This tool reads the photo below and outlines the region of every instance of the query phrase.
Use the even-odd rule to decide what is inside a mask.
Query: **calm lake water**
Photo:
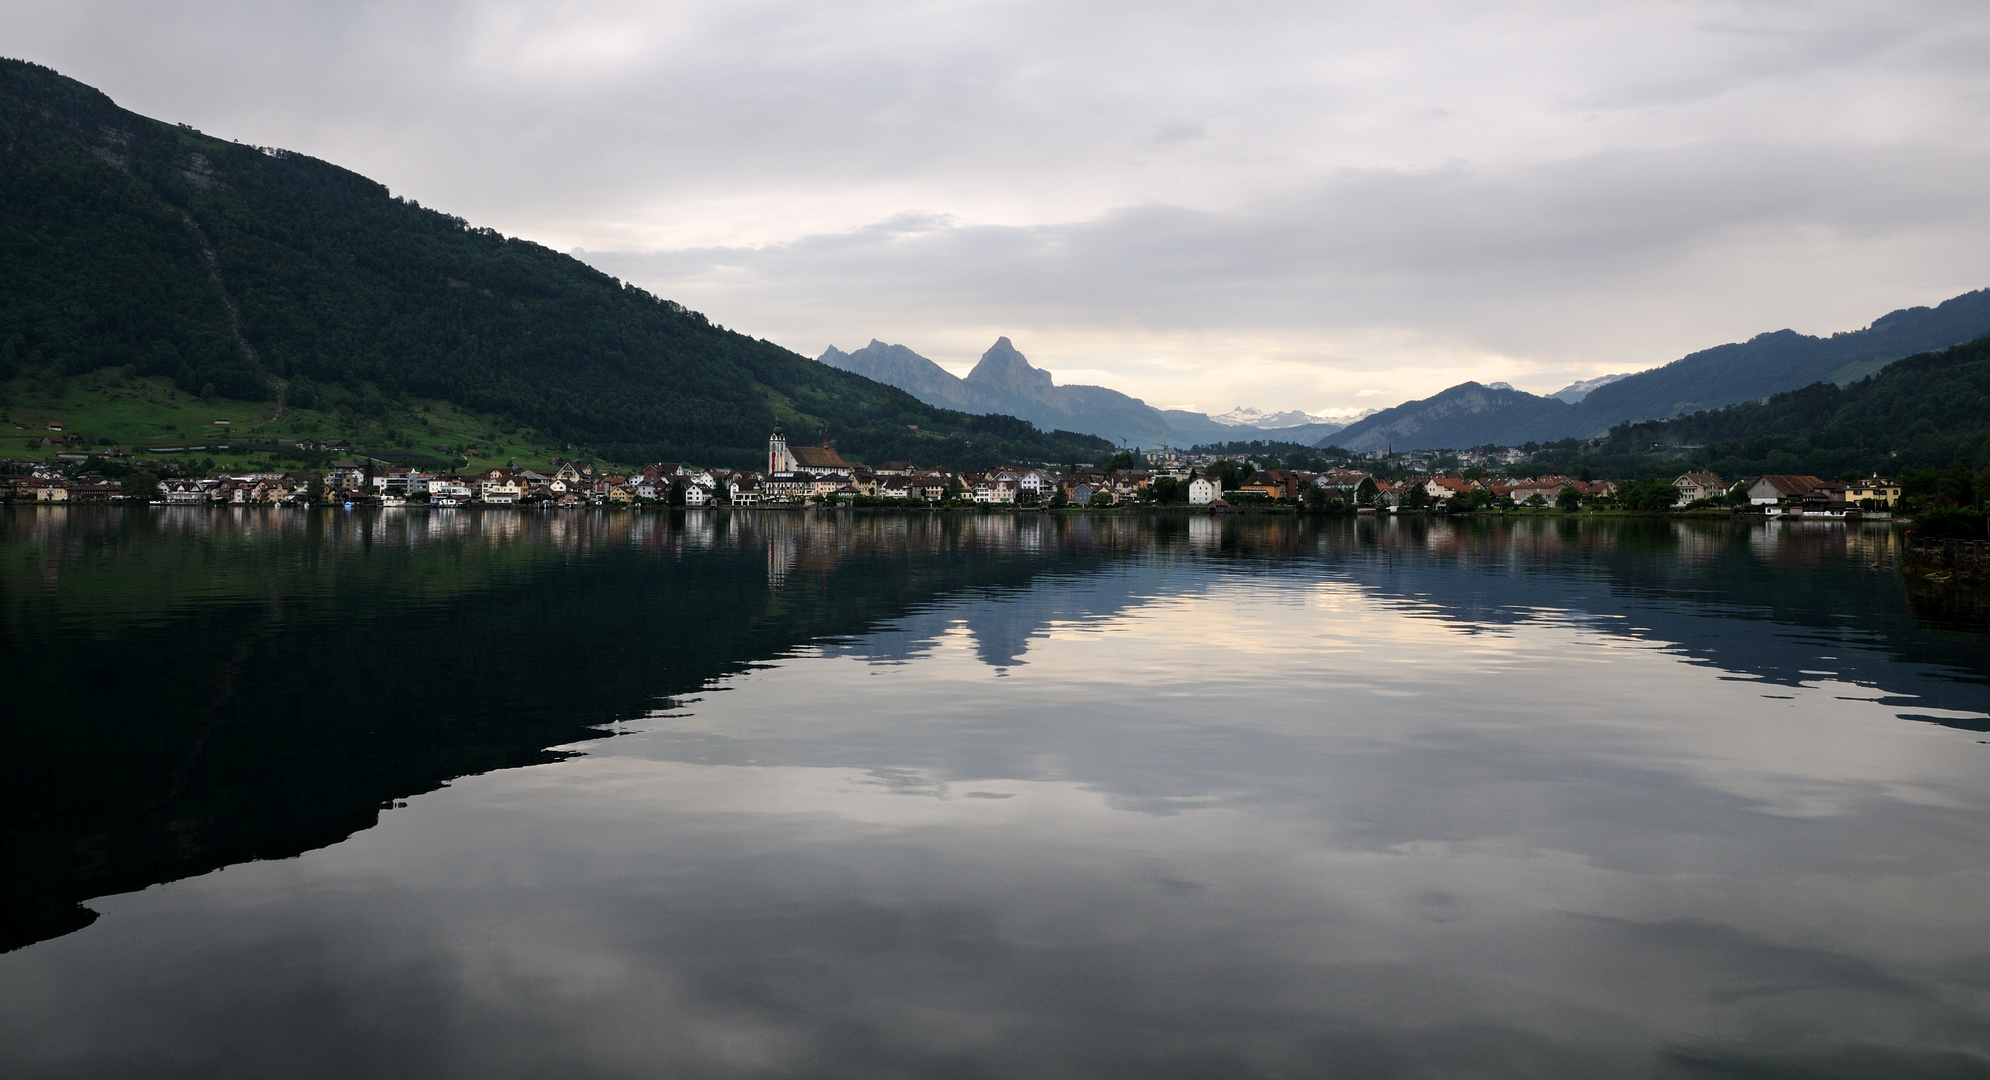
[[[1990,724],[1983,611],[1906,587],[1886,528],[1532,520],[1515,525],[1261,518],[227,511],[24,508],[0,513],[0,626],[8,662],[0,884],[0,1075],[11,1077],[1978,1077],[1990,1075]]]

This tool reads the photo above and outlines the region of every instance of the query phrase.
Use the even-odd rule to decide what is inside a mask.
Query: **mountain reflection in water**
[[[34,508],[0,512],[0,615],[11,672],[0,881],[0,1067],[10,1075],[984,1075],[1986,1075],[1985,778],[1990,772],[1981,614],[1906,588],[1887,529],[1534,519],[1519,524],[1182,516],[161,512]]]

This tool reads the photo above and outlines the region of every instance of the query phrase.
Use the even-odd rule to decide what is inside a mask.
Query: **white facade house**
[[[1198,477],[1190,482],[1188,500],[1190,505],[1203,506],[1210,505],[1221,497],[1222,489],[1220,480],[1205,476]]]

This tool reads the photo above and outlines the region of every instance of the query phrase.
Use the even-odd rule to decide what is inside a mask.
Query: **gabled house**
[[[915,473],[908,477],[910,490],[917,496],[925,499],[930,502],[936,502],[945,498],[953,484],[954,479],[953,475],[943,470],[927,470]]]
[[[482,474],[478,487],[479,498],[487,504],[500,505],[516,504],[526,493],[527,485],[521,476],[507,469],[491,469]]]
[[[838,494],[845,488],[850,488],[850,493],[855,493],[856,489],[852,486],[850,472],[829,472],[814,475],[808,494],[817,495]]]
[[[172,478],[162,482],[160,486],[166,502],[171,505],[201,505],[209,502],[209,491],[201,480],[189,478]]]
[[[1711,472],[1699,471],[1682,474],[1672,482],[1679,493],[1675,504],[1682,506],[1695,501],[1715,497],[1726,492],[1719,477]]]
[[[1201,506],[1213,505],[1222,501],[1222,486],[1220,480],[1213,477],[1199,476],[1189,482],[1188,500],[1190,505]]]
[[[1474,489],[1472,483],[1456,476],[1440,476],[1430,478],[1424,485],[1424,493],[1435,502],[1443,502]]]
[[[1901,496],[1901,487],[1897,482],[1874,476],[1847,484],[1845,498],[1850,503],[1891,508],[1897,504]]]
[[[1771,474],[1762,476],[1749,487],[1748,494],[1751,505],[1760,506],[1773,506],[1788,502],[1800,502],[1809,496],[1826,488],[1827,483],[1816,476]]]

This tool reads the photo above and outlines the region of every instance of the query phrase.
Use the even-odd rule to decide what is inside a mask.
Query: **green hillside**
[[[1535,460],[1570,467],[1584,464],[1600,474],[1623,475],[1701,467],[1729,477],[1765,473],[1790,473],[1832,476],[1961,465],[1973,471],[1986,465],[1985,425],[1990,419],[1990,336],[1953,347],[1896,360],[1878,374],[1843,387],[1824,382],[1752,402],[1667,420],[1618,425],[1592,446],[1574,443],[1546,448]]]
[[[715,325],[704,316],[625,284],[560,253],[391,196],[381,184],[309,156],[228,142],[130,113],[87,86],[25,61],[0,60],[0,379],[8,406],[68,400],[78,376],[115,369],[137,378],[161,377],[204,401],[256,402],[372,424],[432,402],[616,461],[677,460],[746,466],[763,460],[767,431],[777,423],[804,437],[823,430],[854,460],[906,459],[959,466],[1014,460],[1090,460],[1110,445],[1094,437],[1040,431],[1019,420],[934,409],[899,391]]]

